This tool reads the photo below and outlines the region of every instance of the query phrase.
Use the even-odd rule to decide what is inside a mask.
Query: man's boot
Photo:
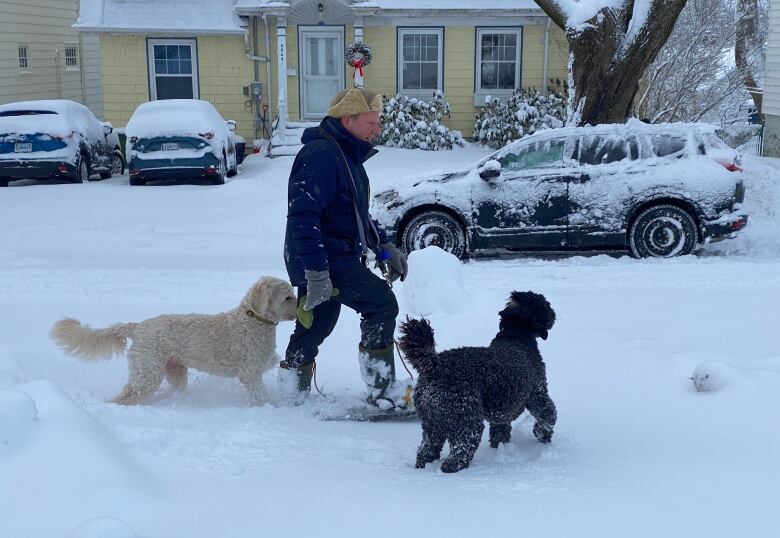
[[[367,387],[367,401],[372,404],[384,410],[394,409],[399,410],[411,410],[413,406],[411,394],[413,388],[412,383],[398,382],[395,375],[394,354],[394,346],[392,345],[382,349],[369,350],[361,346],[359,348],[359,360],[361,371],[361,376]]]
[[[302,405],[309,395],[312,381],[314,362],[298,367],[291,366],[285,361],[281,361],[279,366],[277,377],[277,384],[280,395],[285,402],[291,406],[297,406]]]

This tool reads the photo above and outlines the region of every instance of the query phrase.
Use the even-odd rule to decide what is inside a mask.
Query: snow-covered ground
[[[494,451],[484,442],[470,468],[455,475],[443,475],[434,464],[421,471],[413,468],[420,432],[419,423],[320,422],[312,416],[317,398],[301,408],[251,407],[239,381],[194,373],[188,391],[175,394],[166,384],[148,406],[122,407],[104,402],[117,394],[127,376],[125,358],[90,364],[66,356],[47,339],[53,321],[68,314],[96,327],[165,313],[218,312],[234,307],[258,275],[285,276],[281,254],[290,158],[267,159],[248,157],[239,176],[223,186],[128,187],[126,177],[83,185],[17,185],[0,190],[0,465],[0,537],[153,538],[280,536],[412,536],[689,537],[776,536],[780,529],[780,428],[780,354],[776,335],[780,289],[780,165],[755,158],[746,163],[749,226],[738,240],[713,245],[700,255],[661,261],[604,256],[483,260],[453,265],[432,255],[413,255],[409,282],[395,286],[403,315],[426,313],[433,324],[440,347],[486,344],[495,332],[498,312],[511,289],[544,292],[557,312],[558,322],[540,347],[547,364],[550,392],[558,407],[559,421],[551,446],[535,442],[526,417],[516,422],[512,442]],[[318,383],[324,393],[356,395],[362,390],[357,361],[358,319],[346,309],[318,359]],[[486,155],[485,149],[473,146],[449,153],[384,149],[367,164],[376,190],[405,176],[432,169],[456,168]],[[710,391],[697,392],[691,378],[711,373]],[[283,352],[292,323],[279,325],[279,353]]]

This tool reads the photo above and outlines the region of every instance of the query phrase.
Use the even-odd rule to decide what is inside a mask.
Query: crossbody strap
[[[354,209],[362,248],[362,255],[367,256],[369,246],[366,239],[365,226],[357,204],[357,191],[356,184],[346,157],[342,149],[334,137],[323,128],[321,126],[319,130],[322,135],[336,146],[339,155],[343,166],[346,171]],[[371,227],[377,242],[379,236],[377,231],[370,219],[368,219]]]

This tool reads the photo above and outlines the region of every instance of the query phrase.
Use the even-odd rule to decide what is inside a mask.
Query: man
[[[395,382],[394,347],[395,318],[399,315],[397,302],[388,282],[374,274],[365,264],[365,256],[370,249],[385,265],[388,280],[405,279],[408,271],[405,256],[388,241],[385,234],[369,216],[369,180],[362,164],[377,152],[369,142],[380,133],[379,114],[382,108],[382,97],[364,89],[350,88],[336,95],[319,127],[306,129],[302,137],[303,145],[293,164],[288,184],[288,209],[284,256],[291,283],[298,288],[298,319],[279,372],[281,386],[291,403],[301,404],[309,394],[314,363],[319,347],[334,329],[342,304],[361,314],[361,338],[358,355],[362,377],[367,386],[369,402],[384,409],[403,409],[409,402],[407,387]]]

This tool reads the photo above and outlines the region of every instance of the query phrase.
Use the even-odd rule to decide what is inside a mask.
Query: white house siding
[[[1,0],[0,5],[0,104],[20,100],[61,98],[85,102],[85,93],[82,85],[81,56],[79,52],[79,67],[65,67],[65,46],[79,46],[79,35],[72,27],[78,15],[78,0]],[[19,45],[26,45],[28,49],[28,69],[20,69],[18,49]],[[99,84],[99,79],[94,82]]]
[[[780,157],[780,5],[776,2],[771,6],[770,17],[770,24],[766,63],[766,76],[762,108],[765,119],[763,154],[769,156]]]
[[[81,33],[81,55],[83,62],[82,68],[85,99],[85,105],[89,107],[98,118],[104,119],[104,106],[101,73],[101,57],[99,43],[99,35],[95,33]]]

